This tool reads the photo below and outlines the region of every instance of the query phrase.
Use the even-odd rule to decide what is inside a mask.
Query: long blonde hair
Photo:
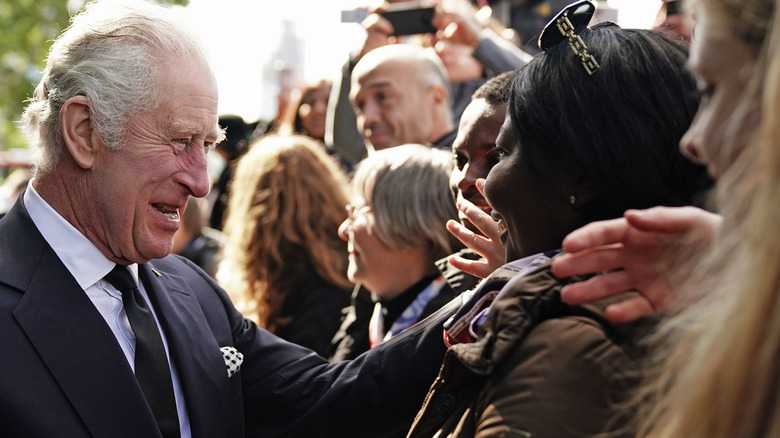
[[[346,289],[351,286],[346,277],[346,243],[338,237],[338,227],[346,218],[346,176],[318,142],[302,135],[268,135],[256,141],[238,163],[231,189],[224,231],[229,239],[217,279],[229,293],[240,311],[271,331],[281,324],[288,322],[279,319],[278,311],[284,298],[296,279],[310,266],[324,281]]]
[[[728,438],[739,437],[780,437],[780,270],[780,146],[776,143],[780,135],[780,14],[774,0],[698,0],[714,13],[719,12],[721,21],[734,36],[760,49],[758,74],[749,91],[763,96],[761,126],[739,160],[728,170],[718,185],[718,200],[724,220],[715,249],[703,257],[686,284],[687,292],[701,299],[684,301],[685,308],[665,322],[656,338],[666,340],[666,348],[657,356],[653,365],[660,371],[651,374],[651,380],[642,395],[646,402],[639,436]]]

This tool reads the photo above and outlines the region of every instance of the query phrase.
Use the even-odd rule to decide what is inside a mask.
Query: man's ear
[[[86,96],[78,95],[67,100],[63,105],[60,112],[60,120],[64,143],[65,147],[75,162],[83,169],[88,169],[92,167],[95,161],[96,149],[94,142],[97,138],[94,131],[90,109],[89,105],[89,101]]]
[[[449,105],[448,92],[443,86],[439,85],[434,85],[430,87],[429,91],[435,103],[440,104]]]

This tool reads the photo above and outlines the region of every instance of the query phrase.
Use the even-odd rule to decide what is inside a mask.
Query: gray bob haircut
[[[371,229],[385,245],[394,250],[406,247],[426,247],[430,250],[432,262],[450,254],[460,247],[459,243],[446,229],[446,222],[450,219],[457,220],[457,210],[449,188],[449,179],[453,164],[451,153],[418,144],[408,144],[382,150],[373,153],[359,163],[354,175],[352,183],[355,196],[363,198],[372,211],[374,220]]]
[[[173,12],[161,6],[143,1],[98,1],[88,4],[82,12],[72,18],[71,24],[55,41],[50,50],[43,75],[22,117],[22,126],[36,155],[36,173],[43,174],[50,172],[59,161],[64,145],[60,122],[60,111],[64,103],[74,96],[83,95],[88,99],[93,126],[102,142],[112,149],[120,149],[124,141],[126,125],[132,117],[150,112],[158,107],[162,100],[163,92],[157,82],[159,66],[169,59],[206,59],[197,38]]]

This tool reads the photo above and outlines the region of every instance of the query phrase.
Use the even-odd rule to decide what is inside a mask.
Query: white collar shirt
[[[120,292],[103,279],[113,268],[116,264],[110,260],[90,241],[50,206],[34,189],[31,180],[24,194],[24,202],[30,217],[39,231],[86,294],[108,325],[118,342],[130,366],[134,370],[135,341],[123,306]],[[182,390],[176,370],[172,365],[166,337],[160,325],[159,320],[142,282],[138,281],[138,264],[133,264],[128,266],[139,289],[152,310],[165,347],[171,372],[182,438],[192,437]]]

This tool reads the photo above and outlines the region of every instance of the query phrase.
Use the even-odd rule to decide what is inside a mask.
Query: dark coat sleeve
[[[442,324],[461,304],[459,300],[454,300],[437,313],[413,326],[402,334],[360,356],[355,360],[331,364],[311,350],[282,340],[243,318],[233,306],[225,292],[206,274],[196,269],[201,275],[187,277],[204,309],[209,309],[207,318],[216,337],[223,336],[225,327],[229,327],[232,344],[244,355],[240,381],[247,437],[381,437],[404,436],[439,368],[445,349],[442,339]],[[227,343],[218,339],[221,346]]]

